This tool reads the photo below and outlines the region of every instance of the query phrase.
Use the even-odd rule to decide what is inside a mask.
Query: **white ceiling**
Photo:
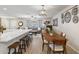
[[[23,16],[27,15],[34,16],[39,15],[41,8],[42,8],[41,5],[0,5],[0,16],[19,16],[23,15],[21,16],[25,15]],[[70,5],[45,5],[45,8],[47,12],[48,16],[54,16],[55,15],[65,8],[69,6]]]

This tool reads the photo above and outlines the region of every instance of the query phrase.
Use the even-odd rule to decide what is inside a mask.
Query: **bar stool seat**
[[[10,54],[12,48],[13,50],[14,48],[14,52],[12,52],[16,54],[17,53],[16,48],[19,47],[19,42],[14,42],[14,43],[9,46],[8,45],[9,50],[8,54]]]

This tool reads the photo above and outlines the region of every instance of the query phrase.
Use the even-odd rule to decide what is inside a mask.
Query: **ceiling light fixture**
[[[39,15],[42,16],[47,16],[47,12],[45,8],[45,5],[42,5],[41,4],[42,8]]]
[[[45,5],[41,5],[42,7],[42,8],[39,15],[44,18],[42,19],[45,19],[44,22],[46,25],[49,24],[50,24],[50,20],[48,19],[51,18],[47,16],[47,12],[45,8]]]

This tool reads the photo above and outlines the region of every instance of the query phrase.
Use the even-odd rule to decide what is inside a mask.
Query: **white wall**
[[[4,17],[2,17],[1,20],[1,25],[6,28],[9,28],[9,21]]]
[[[36,19],[34,19],[34,21],[30,19],[32,18],[20,19],[7,17],[1,17],[1,20],[2,26],[8,29],[15,29],[19,27],[18,24],[19,21],[22,21],[23,23],[23,24],[22,28],[29,27],[33,27],[31,28],[35,27],[36,28],[40,26],[41,28],[43,23],[42,20]]]
[[[67,8],[63,10],[55,16],[52,18],[58,18],[58,26],[56,27],[54,26],[55,31],[60,32],[65,32],[67,36],[66,37],[68,40],[67,44],[71,47],[76,51],[79,53],[79,22],[75,24],[72,22],[72,20],[68,23],[66,23],[62,24],[61,21],[61,13],[62,13],[67,10],[71,8],[73,6],[71,6],[67,7]]]
[[[26,23],[28,23],[24,20],[19,20],[16,18],[10,18],[2,17],[1,19],[2,21],[1,22],[3,27],[7,28],[8,29],[14,29],[18,28],[18,23],[19,21],[23,21],[24,25],[23,23],[23,27],[26,27]]]

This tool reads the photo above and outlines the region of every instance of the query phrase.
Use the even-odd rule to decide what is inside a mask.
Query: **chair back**
[[[43,42],[45,38],[44,35],[46,32],[46,30],[41,29],[41,35]]]
[[[66,36],[67,35],[63,32],[61,32],[61,36],[65,38]]]
[[[61,53],[59,52],[66,53],[66,41],[67,43],[66,39],[64,40],[55,40],[53,43],[53,52],[58,52]],[[61,46],[62,48],[62,52],[61,50],[57,51],[55,51],[56,47],[57,46]]]
[[[41,36],[43,41],[44,41],[43,30],[41,28]]]
[[[66,39],[62,40],[56,40],[56,38],[53,42],[53,44],[60,45],[66,45]]]

